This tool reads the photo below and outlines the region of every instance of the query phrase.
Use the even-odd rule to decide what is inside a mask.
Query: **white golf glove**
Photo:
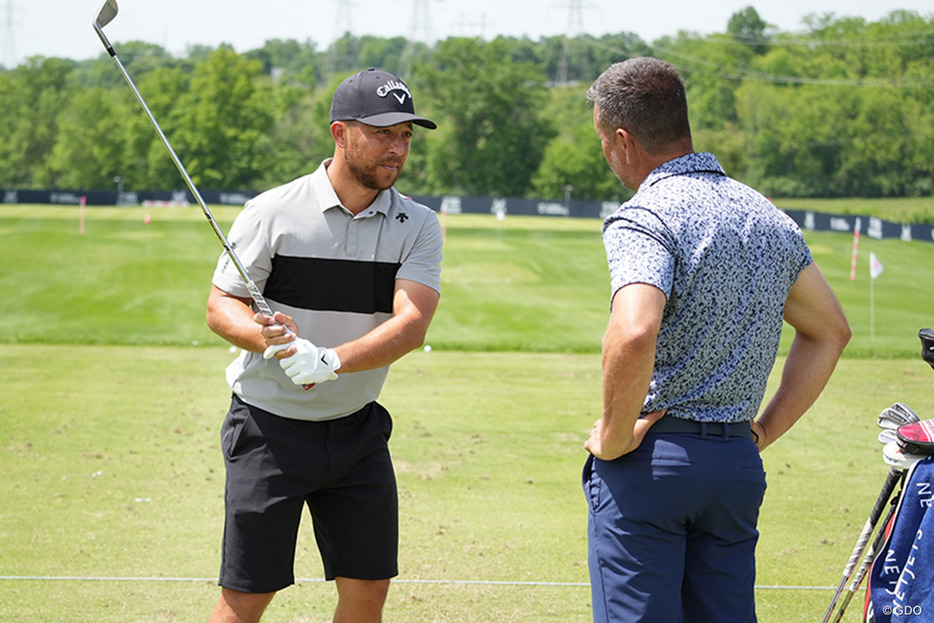
[[[294,384],[304,386],[312,385],[339,378],[335,371],[340,368],[341,363],[337,354],[333,349],[316,346],[305,338],[297,338],[293,342],[286,345],[269,346],[264,354],[265,359],[271,358],[277,352],[292,345],[296,345],[296,353],[279,361],[281,367],[290,378]]]
[[[271,345],[267,347],[263,354],[264,359],[268,360],[274,357],[276,353],[287,349],[291,347],[295,342],[294,340],[283,344]]]

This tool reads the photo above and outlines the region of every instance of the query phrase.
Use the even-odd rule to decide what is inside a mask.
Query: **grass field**
[[[0,207],[0,282],[6,295],[0,303],[0,470],[0,621],[167,623],[205,620],[216,600],[224,482],[218,435],[229,394],[221,372],[234,355],[203,326],[204,301],[219,246],[197,209],[155,209],[147,226],[142,208],[88,210],[84,236],[79,234],[76,208]],[[428,339],[434,350],[414,352],[395,365],[382,397],[396,417],[392,445],[399,480],[401,508],[401,577],[391,590],[385,620],[404,623],[529,621],[579,623],[589,618],[585,535],[586,509],[578,481],[587,431],[599,412],[599,345],[607,314],[607,276],[597,221],[450,216],[447,221],[443,301]],[[760,525],[758,600],[761,622],[819,621],[887,471],[876,439],[876,414],[898,399],[926,418],[934,411],[934,375],[919,357],[918,328],[933,325],[929,284],[934,266],[934,244],[870,241],[860,250],[877,252],[886,269],[875,285],[875,328],[870,338],[868,272],[863,259],[857,281],[849,282],[850,239],[843,234],[807,235],[815,256],[843,302],[856,334],[825,394],[796,428],[763,455],[770,481]],[[264,621],[291,623],[327,622],[334,605],[333,586],[316,580],[322,573],[308,524],[301,533],[296,575],[306,579],[277,597]],[[217,209],[218,218],[228,224],[236,210]],[[860,620],[854,603],[845,620]]]

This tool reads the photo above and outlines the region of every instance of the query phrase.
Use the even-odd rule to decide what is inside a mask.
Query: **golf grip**
[[[95,29],[107,51],[115,63],[126,82],[133,92],[169,154],[174,164],[211,226],[215,234],[223,246],[226,253],[235,266],[253,301],[260,312],[272,318],[273,313],[265,299],[248,274],[244,266],[235,253],[217,222],[161,128],[116,53],[109,40],[99,26],[95,24]],[[314,383],[302,386],[307,390],[314,386]]]
[[[827,623],[848,581],[851,577],[856,566],[860,562],[873,530],[882,514],[884,508],[904,471],[893,467],[888,474],[878,497],[859,537],[856,545],[844,570],[842,579],[823,618],[821,623]]]
[[[890,509],[882,523],[871,546],[867,549],[862,563],[854,576],[847,593],[841,602],[840,607],[832,623],[840,623],[843,617],[847,607],[851,600],[858,590],[867,572],[871,566],[874,558],[883,542],[886,536],[887,527],[891,520],[897,509],[897,504],[900,494],[896,494],[890,501]]]

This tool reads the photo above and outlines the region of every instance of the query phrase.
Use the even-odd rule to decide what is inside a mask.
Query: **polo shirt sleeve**
[[[655,286],[670,299],[674,280],[676,259],[674,242],[671,233],[657,215],[648,210],[637,207],[624,207],[606,219],[603,229],[603,239],[607,257],[611,286],[611,299],[622,288],[630,284],[641,283]]]
[[[264,230],[260,220],[260,211],[251,202],[247,202],[243,210],[237,216],[227,237],[233,250],[260,291],[262,291],[272,267],[272,255],[266,239],[262,234]],[[249,298],[250,294],[233,262],[224,250],[219,259],[212,280],[214,286],[234,296],[245,298]]]
[[[440,292],[440,280],[443,240],[440,224],[437,215],[431,210],[426,207],[420,229],[414,243],[404,259],[396,275],[396,279],[403,279],[418,282]]]

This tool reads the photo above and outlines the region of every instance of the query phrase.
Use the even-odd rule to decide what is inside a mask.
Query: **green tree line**
[[[674,63],[686,80],[696,149],[715,152],[729,173],[775,197],[898,197],[934,195],[934,18],[896,10],[878,21],[813,14],[805,19],[803,32],[781,32],[761,19],[752,6],[732,15],[723,32],[705,36],[685,31],[648,43],[631,33],[565,38],[448,38],[429,46],[404,39],[346,35],[322,51],[312,41],[270,40],[261,48],[238,54],[230,46],[190,48],[182,59],[157,45],[140,41],[116,42],[117,52],[196,184],[205,189],[262,190],[308,172],[332,152],[327,116],[331,95],[342,78],[365,67],[376,66],[404,77],[414,91],[419,112],[439,122],[437,132],[418,132],[400,188],[407,193],[618,200],[628,196],[605,164],[584,93],[592,80],[611,63],[646,54]],[[182,182],[143,112],[104,51],[98,58],[82,61],[36,56],[0,75],[0,188],[114,189],[117,178],[126,190],[180,189]]]

